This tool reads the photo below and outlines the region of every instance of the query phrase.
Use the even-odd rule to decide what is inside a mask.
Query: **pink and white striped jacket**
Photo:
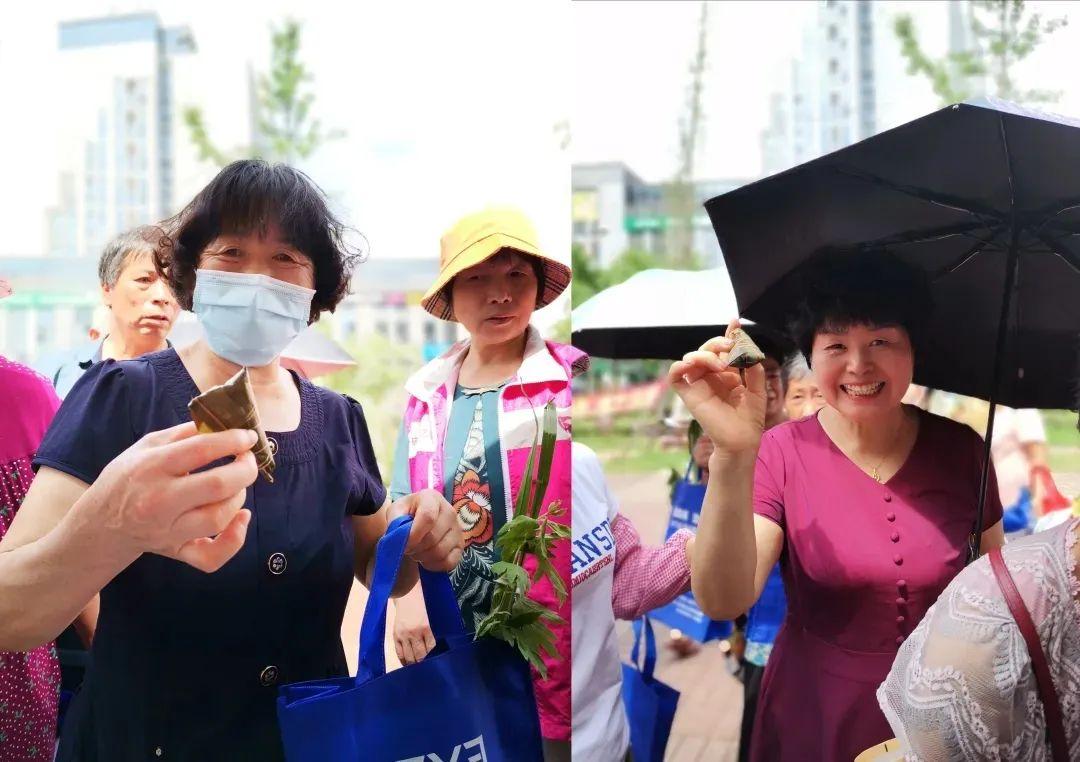
[[[516,376],[500,391],[498,428],[508,520],[515,503],[531,447],[538,442],[544,407],[554,399],[558,416],[557,439],[544,506],[558,499],[566,512],[558,521],[569,526],[571,503],[571,378],[588,368],[588,356],[571,346],[543,340],[536,328],[529,327],[524,357]],[[423,367],[406,382],[407,400],[403,425],[408,444],[408,474],[411,491],[430,488],[444,490],[443,451],[451,407],[460,369],[470,343],[466,339]],[[571,723],[570,690],[571,669],[570,598],[560,607],[551,584],[544,579],[533,585],[529,597],[557,612],[566,622],[553,628],[560,659],[545,658],[549,677],[542,681],[537,673],[533,674],[543,737],[553,740],[570,740]],[[553,560],[568,592],[570,588],[569,541],[557,542]],[[526,565],[531,575],[536,565],[529,560]]]

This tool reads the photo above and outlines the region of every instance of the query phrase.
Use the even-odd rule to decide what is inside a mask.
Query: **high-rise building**
[[[819,0],[816,20],[805,29],[802,50],[791,63],[782,87],[770,97],[770,120],[762,135],[762,160],[764,175],[772,174],[839,149],[933,110],[939,105],[926,82],[909,74],[893,26],[899,13],[910,13],[925,40],[946,29],[948,38],[940,41],[947,52],[969,49],[972,43],[966,0],[944,3],[907,3],[878,0]]]
[[[877,129],[875,38],[880,34],[881,15],[877,3],[825,0],[819,4],[817,20],[805,30],[801,55],[793,61],[786,86],[772,96],[770,104],[770,123],[763,135],[763,169],[768,175],[832,151],[874,134]]]
[[[47,212],[48,254],[56,256],[96,256],[109,239],[122,230],[161,219],[173,213],[174,158],[173,153],[174,114],[172,76],[172,58],[195,51],[195,41],[188,27],[164,27],[155,13],[136,13],[60,23],[59,44],[65,69],[66,120],[62,128],[61,154],[66,168],[59,178],[59,203]]]

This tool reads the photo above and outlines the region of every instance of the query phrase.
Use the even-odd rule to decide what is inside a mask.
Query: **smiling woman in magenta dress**
[[[883,254],[856,258],[835,256],[822,260],[799,309],[793,329],[827,403],[817,415],[777,426],[762,434],[765,396],[761,367],[748,369],[745,384],[726,364],[734,342],[717,338],[671,367],[670,381],[716,445],[693,558],[693,587],[703,609],[715,618],[732,618],[753,605],[773,565],[779,560],[788,601],[787,614],[767,666],[758,703],[750,754],[753,760],[851,760],[860,752],[893,736],[875,700],[875,688],[886,676],[899,647],[965,561],[967,542],[976,521],[983,441],[971,428],[902,404],[920,348],[926,346],[925,321],[931,307],[925,282],[903,263]],[[996,483],[991,472],[982,533],[983,550],[1003,543]]]

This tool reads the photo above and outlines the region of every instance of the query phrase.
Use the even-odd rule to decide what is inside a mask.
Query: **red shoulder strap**
[[[1053,760],[1057,762],[1068,762],[1068,746],[1063,724],[1061,707],[1039,636],[1029,612],[1002,557],[1000,548],[995,548],[988,553],[991,566],[1006,603],[1027,645],[1040,696],[1044,709]]]

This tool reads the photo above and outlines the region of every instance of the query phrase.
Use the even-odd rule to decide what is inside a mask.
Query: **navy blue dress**
[[[219,571],[208,575],[176,560],[146,553],[102,589],[100,614],[87,676],[62,731],[58,760],[273,760],[283,758],[274,705],[279,684],[347,675],[347,668],[339,633],[353,575],[353,536],[349,516],[373,514],[384,502],[385,494],[360,404],[296,377],[301,397],[301,423],[295,431],[268,434],[277,444],[275,483],[258,478],[246,494],[252,518],[244,548]],[[91,484],[112,459],[147,433],[191,420],[186,405],[199,391],[173,349],[129,361],[108,361],[91,367],[68,394],[34,460],[35,466],[48,466]]]

